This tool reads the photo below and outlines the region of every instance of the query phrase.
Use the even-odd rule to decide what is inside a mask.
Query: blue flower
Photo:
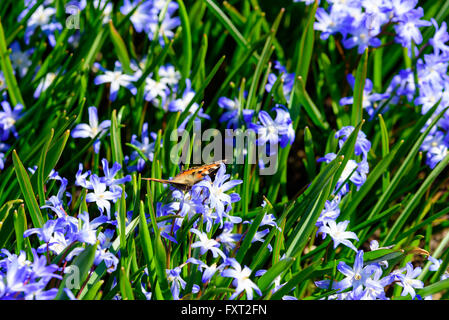
[[[354,154],[357,156],[363,156],[363,159],[367,159],[367,155],[371,147],[371,142],[366,138],[366,134],[359,130],[356,140]],[[355,127],[352,126],[346,126],[341,129],[337,131],[335,135],[335,139],[338,139],[339,148],[342,148],[344,144],[349,137],[352,133]]]
[[[336,220],[340,213],[340,209],[339,206],[341,198],[340,196],[336,196],[333,200],[329,201],[330,200],[326,200],[324,209],[322,211],[315,225],[318,227],[320,227],[324,225],[330,220]]]
[[[293,0],[294,3],[299,2],[303,2],[306,4],[304,5],[309,5],[314,3],[316,1],[314,0]],[[320,2],[319,0],[318,3]]]
[[[228,110],[222,114],[219,120],[221,122],[227,122],[227,128],[234,128],[234,129],[238,127],[239,120],[239,116],[240,104],[237,98],[233,100],[230,99],[226,97],[220,97],[218,100],[218,106],[223,109]]]
[[[394,26],[397,35],[394,40],[410,50],[412,46],[412,42],[417,45],[421,44],[423,39],[421,33],[419,29],[421,27],[429,26],[432,24],[428,21],[424,20],[420,20],[424,15],[423,9],[421,7],[411,10],[401,16],[398,20],[398,24]]]
[[[95,252],[94,265],[97,266],[101,263],[104,262],[107,268],[107,272],[110,273],[114,272],[119,262],[118,258],[111,252],[108,250],[111,245],[111,240],[115,231],[111,229],[108,229],[104,232],[100,232],[98,235],[97,240],[99,243]],[[84,251],[86,247],[77,247],[71,251],[67,256],[66,260],[69,261]]]
[[[133,25],[135,30],[140,33],[145,30],[147,24],[151,22],[151,9],[153,8],[152,1],[143,1],[145,2],[135,0],[131,2],[130,0],[124,0],[123,4],[120,8],[120,12],[125,16],[129,14],[130,12],[134,10],[130,17],[130,21],[131,21]]]
[[[15,129],[15,124],[17,120],[21,118],[21,113],[23,109],[23,104],[18,104],[12,109],[10,105],[6,100],[0,103],[4,111],[0,111],[0,131],[1,135],[0,138],[3,142],[8,139],[11,132],[16,139],[18,135]]]
[[[99,153],[100,145],[100,141],[101,137],[105,134],[110,126],[111,122],[110,120],[104,120],[99,125],[98,120],[97,108],[93,106],[88,108],[89,118],[89,124],[82,123],[77,125],[73,130],[71,134],[73,138],[90,138],[92,139],[97,138],[94,143],[94,149],[95,153]]]
[[[295,134],[289,112],[281,105],[278,105],[272,110],[277,112],[276,118],[273,120],[269,114],[265,111],[260,111],[258,116],[259,122],[256,124],[252,123],[248,126],[252,129],[258,134],[257,145],[266,145],[268,141],[270,146],[276,145],[279,143],[282,148],[288,144],[292,144],[295,138]],[[270,155],[274,152],[270,148]]]
[[[389,0],[391,1],[391,5],[394,15],[393,21],[399,21],[403,16],[411,11],[415,8],[418,3],[418,0]]]
[[[423,114],[427,113],[442,97],[442,102],[437,108],[436,112],[437,114],[442,111],[442,109],[446,103],[446,101],[443,101],[444,97],[441,88],[437,88],[429,82],[426,82],[419,85],[419,96],[415,100],[415,105],[421,105],[421,113]]]
[[[22,51],[20,45],[18,41],[14,41],[11,45],[10,47],[12,51],[10,55],[11,63],[14,70],[14,71],[18,71],[18,73],[22,78],[27,74],[28,70],[32,63],[33,62],[29,59],[33,51],[33,49]]]
[[[231,195],[224,193],[227,191],[242,183],[242,180],[233,180],[224,182],[230,178],[230,174],[226,174],[226,166],[222,163],[216,174],[214,181],[212,182],[209,176],[206,176],[206,178],[195,185],[197,187],[201,187],[208,191],[208,196],[206,202],[211,208],[215,209],[220,221],[222,226],[223,222],[223,217],[225,216],[230,217],[226,214],[227,212],[226,207],[230,208],[232,203],[240,200],[240,196],[236,193],[230,194]]]
[[[441,91],[449,79],[449,76],[447,75],[448,65],[448,61],[447,57],[437,54],[433,53],[424,55],[424,61],[421,59],[418,60],[417,65],[419,83],[423,84],[427,82],[429,83],[438,90]]]
[[[162,105],[164,105],[167,98],[170,92],[168,85],[160,80],[155,80],[152,78],[152,74],[150,74],[145,80],[145,100],[148,101],[152,102],[153,104],[158,105],[159,104],[158,99],[159,97]]]
[[[99,265],[102,262],[104,262],[107,268],[107,273],[111,273],[115,271],[120,260],[109,250],[112,244],[111,240],[115,231],[110,229],[108,229],[103,232],[100,232],[98,236],[99,244],[96,251],[94,262],[95,265]]]
[[[235,288],[235,292],[231,295],[230,299],[235,299],[238,295],[244,291],[246,292],[246,297],[249,301],[253,299],[253,290],[260,296],[262,296],[262,293],[258,286],[249,278],[251,274],[251,270],[246,266],[242,269],[241,265],[233,258],[228,258],[227,260],[232,268],[225,269],[221,274],[224,277],[229,277],[234,278],[232,283]]]
[[[168,104],[168,111],[173,112],[184,112],[187,107],[191,102],[195,95],[195,91],[191,89],[191,83],[190,79],[185,79],[186,86],[181,97],[176,99],[172,101]],[[203,109],[195,102],[190,106],[189,110],[189,114],[178,127],[178,131],[183,131],[187,123],[193,114],[200,108],[196,116],[207,119],[210,119],[210,116],[203,112]]]
[[[282,74],[281,77],[282,83],[281,83],[283,90],[283,94],[286,100],[289,101],[290,99],[291,91],[292,91],[295,79],[295,74],[293,73],[288,73],[286,68],[285,67],[281,65],[279,61],[275,61],[275,66],[274,68],[279,71],[278,72]],[[274,73],[270,73],[268,77],[268,82],[265,87],[265,88],[267,92],[271,92],[273,86],[277,80],[278,76]]]
[[[362,105],[372,119],[376,112],[377,104],[376,102],[384,100],[389,98],[391,94],[387,93],[382,94],[376,93],[372,93],[373,87],[372,81],[367,78],[365,84],[363,95]],[[354,101],[353,97],[345,97],[341,99],[339,103],[341,106],[346,105],[353,105]],[[347,79],[353,90],[355,83],[355,79],[352,74],[348,74]]]
[[[398,104],[400,96],[405,96],[410,103],[413,100],[416,88],[416,85],[414,79],[414,74],[412,70],[408,69],[403,69],[405,70],[400,70],[398,74],[393,77],[388,88],[387,87],[386,93],[389,93],[394,96],[391,100],[390,104]]]
[[[328,13],[324,8],[318,8],[316,12],[316,20],[317,20],[314,24],[314,29],[320,31],[321,31],[320,38],[322,40],[327,40],[331,34],[332,35],[342,31],[344,37],[347,33],[347,31],[350,27],[352,20],[346,13],[336,10],[332,10]]]
[[[333,288],[338,289],[342,291],[348,288],[352,287],[354,291],[358,290],[362,291],[363,287],[361,286],[364,285],[369,277],[374,273],[378,266],[370,265],[364,266],[363,258],[364,254],[363,250],[358,250],[356,256],[352,269],[344,261],[340,261],[337,267],[338,271],[345,275],[344,279],[336,283]]]
[[[106,183],[101,182],[99,177],[93,173],[90,177],[90,182],[94,191],[86,194],[86,202],[95,202],[97,205],[101,213],[103,214],[105,209],[109,220],[110,218],[110,209],[111,205],[109,201],[113,201],[114,203],[122,196],[122,192],[120,190],[110,191],[106,190],[107,186]]]
[[[218,263],[213,263],[213,264],[209,266],[202,261],[194,258],[190,258],[185,262],[188,263],[192,263],[198,265],[198,270],[203,272],[202,273],[202,283],[204,284],[208,283],[211,279],[217,272],[221,272],[227,265],[227,263],[225,262],[219,265],[216,264]]]
[[[372,277],[367,278],[364,284],[365,288],[359,300],[388,300],[385,294],[385,287],[392,282],[388,276],[381,279],[382,273],[382,268],[375,268],[371,276]]]
[[[79,168],[76,174],[75,183],[76,186],[80,186],[87,189],[92,189],[92,185],[90,181],[87,180],[91,173],[91,171],[89,170],[84,173],[81,171],[83,171],[83,167],[82,163],[79,163]]]
[[[242,235],[237,233],[233,233],[233,229],[234,225],[232,222],[228,221],[227,220],[224,224],[222,233],[215,239],[220,242],[223,246],[223,247],[225,254],[229,254],[231,251],[235,249],[237,242],[241,240],[242,236]]]
[[[42,300],[47,300],[54,299],[58,291],[56,288],[45,290],[50,280],[54,278],[62,280],[62,276],[55,273],[59,268],[55,264],[47,265],[47,260],[45,256],[39,256],[34,248],[30,248],[33,256],[33,261],[26,260],[25,252],[21,251],[19,255],[14,254],[5,249],[1,249],[1,255],[6,257],[0,261],[0,300],[29,300],[33,299]]]
[[[442,259],[437,259],[429,255],[428,258],[429,261],[432,262],[432,265],[430,265],[429,270],[432,271],[438,271],[443,261]]]
[[[62,31],[62,25],[55,20],[56,16],[56,9],[53,7],[45,7],[44,4],[40,4],[27,21],[27,25],[25,31],[24,39],[26,44],[29,44],[30,38],[34,34],[36,29],[40,28],[41,31],[46,35],[49,42],[53,48],[56,44],[55,31]],[[23,16],[23,11],[17,20],[20,21]]]
[[[180,274],[182,266],[171,269],[167,269],[166,271],[168,282],[171,283],[171,287],[170,285],[171,290],[174,300],[179,300],[180,296],[180,293],[181,289],[185,289],[186,283],[182,278]]]
[[[89,214],[86,212],[81,212],[78,216],[82,223],[82,224],[77,233],[77,240],[81,242],[87,243],[92,245],[96,243],[97,239],[96,233],[99,226],[103,224],[108,222],[107,216],[100,216],[90,221]]]
[[[369,166],[367,161],[363,160],[359,163],[354,160],[349,159],[336,185],[336,190],[340,189],[338,195],[342,196],[349,191],[349,185],[345,182],[348,180],[352,182],[357,187],[357,191],[364,184],[367,178],[367,174],[369,171]],[[324,162],[328,163],[335,159],[336,155],[335,153],[330,153],[317,160],[319,162]]]
[[[155,141],[150,142],[150,136],[153,140],[157,140],[157,136],[154,132],[149,133],[148,128],[148,123],[146,122],[142,125],[141,141],[137,140],[137,135],[133,134],[131,138],[131,144],[135,146],[146,156],[149,161],[153,161],[155,146]],[[129,160],[133,161],[137,158],[137,165],[128,166],[128,170],[142,172],[145,167],[145,160],[139,156],[141,155],[137,151],[133,151],[130,155]]]
[[[33,95],[33,97],[37,99],[44,91],[46,91],[55,80],[57,76],[57,74],[53,72],[47,72],[47,73],[43,79],[41,79]]]
[[[431,22],[435,28],[435,32],[434,36],[430,39],[429,38],[429,43],[434,49],[435,54],[439,54],[440,52],[445,54],[449,53],[449,46],[445,43],[449,41],[449,35],[447,31],[447,25],[445,21],[441,22],[441,26],[439,29],[437,21],[433,18],[431,18]]]
[[[322,233],[322,237],[323,239],[329,234],[334,242],[334,250],[340,243],[352,249],[357,252],[357,248],[348,240],[350,239],[354,239],[358,241],[359,240],[356,234],[350,231],[345,231],[350,221],[348,220],[342,221],[337,224],[335,220],[328,219],[318,230],[317,233]]]
[[[129,175],[124,176],[123,178],[115,179],[116,174],[121,170],[121,165],[117,162],[113,164],[112,168],[109,168],[109,164],[107,160],[108,159],[102,159],[102,163],[104,175],[104,177],[100,177],[100,182],[104,183],[114,191],[121,191],[121,188],[117,185],[123,184],[132,180],[131,176]]]
[[[195,234],[196,234],[199,239],[200,240],[196,242],[192,244],[191,243],[191,248],[200,248],[200,255],[204,255],[207,251],[211,251],[213,255],[214,258],[218,257],[219,254],[224,260],[226,258],[225,254],[219,248],[220,244],[215,240],[211,239],[209,239],[206,233],[193,228],[192,227],[189,231]]]
[[[361,54],[370,46],[373,47],[379,47],[381,44],[381,40],[375,37],[380,33],[380,26],[375,24],[373,20],[372,15],[368,14],[364,14],[360,22],[353,26],[350,31],[351,36],[349,36],[342,41],[345,48],[348,49],[358,46],[358,53]]]
[[[9,150],[10,146],[4,143],[1,143],[0,141],[0,170],[3,170],[4,168],[5,155],[4,152],[7,152],[5,151]]]
[[[448,152],[448,148],[445,144],[441,144],[437,146],[432,146],[427,153],[426,158],[426,162],[428,166],[432,169],[449,154]]]
[[[167,10],[163,19],[159,26],[160,13],[162,8],[157,8],[151,12],[153,13],[149,22],[145,30],[148,36],[151,41],[157,37],[161,46],[165,45],[164,37],[171,40],[174,36],[174,29],[181,25],[181,21],[179,17],[173,16],[178,7],[177,3],[172,1],[168,5]],[[163,5],[165,5],[166,1],[163,1]],[[156,31],[158,33],[156,36]]]
[[[45,243],[49,243],[52,238],[53,234],[58,223],[58,221],[56,220],[48,220],[44,225],[42,228],[33,228],[26,230],[23,234],[24,238],[28,237],[33,234],[37,234],[39,240]]]
[[[131,91],[132,94],[135,95],[137,94],[137,89],[133,83],[137,79],[133,76],[129,75],[122,72],[122,68],[120,62],[116,61],[115,66],[115,70],[111,71],[104,69],[99,63],[95,63],[95,67],[99,69],[104,72],[104,74],[96,76],[94,80],[95,85],[99,85],[105,83],[110,83],[110,101],[115,101],[120,87],[124,87]]]
[[[403,288],[401,296],[405,296],[409,293],[413,300],[416,294],[414,288],[424,288],[424,283],[420,280],[414,278],[418,277],[423,270],[419,267],[414,268],[412,264],[408,262],[405,267],[401,269],[396,273],[396,278],[400,281],[396,283]]]

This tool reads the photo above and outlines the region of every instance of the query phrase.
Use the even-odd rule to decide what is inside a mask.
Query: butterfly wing
[[[147,180],[154,181],[167,184],[170,184],[179,189],[184,191],[189,189],[195,184],[203,180],[205,176],[215,173],[218,169],[222,163],[226,163],[226,160],[221,160],[213,163],[201,166],[191,168],[181,172],[171,180],[160,179],[152,178],[141,178]]]

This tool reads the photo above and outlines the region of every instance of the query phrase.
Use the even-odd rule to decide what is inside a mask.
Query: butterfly
[[[158,182],[171,185],[183,191],[189,190],[193,185],[203,180],[206,176],[211,174],[220,168],[221,164],[226,162],[226,160],[220,160],[212,163],[190,168],[180,173],[170,180],[161,179],[153,178],[141,178],[147,180]]]

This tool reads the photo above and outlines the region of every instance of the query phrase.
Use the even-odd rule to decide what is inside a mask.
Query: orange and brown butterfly
[[[169,184],[183,191],[188,190],[195,184],[202,180],[208,175],[212,174],[219,169],[222,163],[226,163],[226,160],[221,160],[212,163],[190,168],[180,173],[170,180],[161,179],[153,178],[141,178],[143,179],[162,183]]]

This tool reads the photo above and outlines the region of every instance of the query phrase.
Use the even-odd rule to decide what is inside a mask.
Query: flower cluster
[[[195,257],[191,257],[177,268],[167,269],[167,278],[170,284],[173,297],[178,300],[186,286],[186,282],[182,279],[181,272],[182,268],[189,264],[197,265],[197,270],[202,273],[201,279],[203,287],[207,285],[214,276],[229,277],[233,278],[233,284],[236,290],[229,299],[233,299],[246,291],[246,299],[253,299],[253,290],[260,296],[262,294],[256,284],[250,279],[251,271],[246,265],[242,267],[238,261],[232,257],[236,252],[236,244],[244,239],[243,235],[233,232],[234,226],[242,222],[241,218],[231,214],[232,204],[240,200],[240,196],[236,193],[227,194],[226,192],[240,184],[242,180],[229,180],[230,175],[226,173],[226,164],[221,164],[213,181],[209,176],[195,185],[190,191],[182,192],[176,189],[171,193],[175,201],[164,205],[159,203],[157,207],[157,215],[161,217],[169,215],[177,215],[176,219],[158,222],[158,226],[162,236],[171,242],[178,243],[177,233],[185,222],[194,219],[193,226],[190,230],[192,242],[190,246]],[[273,214],[266,214],[259,227],[265,227],[253,241],[264,241],[262,238],[270,231],[266,227],[272,226],[277,227]],[[209,265],[198,257],[206,257],[209,251],[214,261]],[[197,293],[200,285],[194,285],[192,293]],[[214,233],[218,235],[213,238]]]
[[[274,67],[280,75],[279,76],[274,73],[270,73],[268,77],[268,82],[265,87],[266,91],[271,92],[273,91],[277,82],[280,83],[277,85],[281,86],[283,95],[285,100],[288,101],[290,100],[291,91],[292,91],[295,79],[295,73],[288,73],[286,68],[278,61],[275,61],[275,65]],[[278,81],[278,76],[280,78]]]
[[[38,28],[43,33],[37,33],[40,35],[42,34],[46,36],[50,45],[53,47],[56,45],[56,40],[55,33],[62,31],[62,25],[56,19],[56,9],[53,5],[53,1],[47,0],[37,7],[37,8],[31,15],[27,22],[24,39],[26,44],[29,44],[31,38],[35,33]],[[38,0],[25,0],[25,8],[19,16],[17,21],[20,21],[27,16],[29,11],[33,6],[37,4]]]
[[[360,158],[360,161],[349,159],[342,173],[337,182],[333,196],[333,199],[326,201],[325,206],[316,223],[316,226],[319,227],[317,234],[322,233],[323,240],[329,234],[334,242],[335,249],[340,243],[356,251],[356,247],[351,243],[349,239],[354,239],[358,241],[357,235],[353,232],[346,230],[350,220],[347,220],[338,222],[336,221],[340,214],[340,210],[339,205],[342,199],[348,192],[350,188],[350,183],[356,186],[357,190],[365,183],[369,169],[369,165],[367,159],[369,150],[371,149],[371,143],[363,132],[359,131],[355,144],[354,153],[356,158]],[[342,148],[345,142],[354,130],[353,126],[346,126],[341,129],[334,135],[337,140],[338,138],[339,148]],[[329,153],[317,161],[328,163],[335,159],[337,155],[334,153]]]
[[[165,38],[170,39],[174,38],[174,31],[181,23],[180,18],[174,15],[178,9],[178,5],[175,1],[157,0],[146,0],[142,1],[136,0],[133,1],[125,0],[123,4],[120,8],[120,12],[125,16],[131,13],[130,19],[134,27],[137,32],[144,32],[150,40],[157,39],[162,47],[165,45]]]
[[[449,101],[447,93],[449,54],[447,24],[443,21],[440,26],[434,18],[429,21],[423,20],[424,12],[422,7],[417,7],[418,0],[394,0],[374,1],[353,0],[349,1],[329,1],[328,9],[318,8],[316,14],[315,30],[321,31],[321,39],[326,40],[329,36],[338,34],[342,36],[343,46],[348,49],[358,46],[358,53],[362,53],[367,47],[379,47],[381,43],[381,36],[387,34],[388,27],[392,25],[394,33],[394,41],[407,49],[410,56],[418,57],[416,65],[416,82],[413,69],[401,69],[398,74],[393,77],[384,94],[371,94],[372,88],[372,82],[367,78],[364,90],[363,105],[372,119],[376,113],[377,101],[385,102],[390,97],[389,104],[397,104],[401,96],[421,107],[422,114],[427,113],[433,106],[439,102],[439,106],[428,123],[449,105]],[[432,169],[443,159],[447,156],[449,145],[449,113],[446,112],[437,124],[431,131],[421,147],[426,153],[426,163]],[[423,37],[420,29],[424,27],[434,28],[434,34],[427,42],[423,43]],[[341,105],[353,104],[353,97],[347,97],[340,100]],[[355,85],[353,76],[349,75],[348,80],[352,87]],[[304,1],[309,5],[312,1]]]
[[[248,127],[257,133],[257,145],[262,146],[266,145],[267,154],[273,155],[277,149],[278,143],[282,149],[289,144],[291,145],[294,141],[295,137],[295,133],[290,115],[288,109],[281,105],[277,105],[271,110],[276,112],[276,116],[274,120],[267,111],[261,110],[258,115],[256,123],[250,122],[247,123]],[[247,116],[246,120],[252,120],[252,117]]]
[[[96,174],[90,172],[90,170],[83,173],[83,168],[82,164],[79,164],[79,169],[76,175],[75,185],[80,186],[91,191],[86,196],[86,200],[88,203],[95,202],[102,215],[106,211],[108,219],[111,219],[111,200],[114,204],[121,197],[123,191],[120,185],[132,180],[130,174],[121,178],[116,177],[121,169],[121,165],[115,162],[111,168],[109,168],[108,160],[104,159],[102,161],[104,176],[100,177]]]
[[[6,142],[11,136],[16,139],[18,138],[18,134],[16,130],[15,124],[22,116],[23,106],[19,102],[13,109],[8,101],[2,101],[1,104],[3,111],[0,111],[0,170],[4,170],[4,159],[5,155],[4,152],[8,151],[10,147]]]
[[[340,261],[336,269],[345,277],[339,281],[322,280],[314,282],[316,286],[323,289],[337,289],[338,293],[329,297],[329,299],[344,300],[388,300],[385,294],[386,289],[390,286],[395,284],[402,287],[402,296],[410,295],[413,300],[417,296],[415,289],[423,288],[423,282],[416,278],[422,273],[422,269],[419,267],[414,268],[412,263],[408,262],[403,268],[397,269],[386,275],[384,273],[383,265],[379,263],[364,263],[364,250],[358,250],[354,262],[353,267],[348,266],[345,262]],[[377,245],[377,241],[373,240],[371,247],[373,250]]]
[[[449,106],[448,84],[449,48],[445,43],[449,40],[446,22],[443,22],[440,28],[433,18],[432,23],[435,29],[435,33],[428,43],[432,48],[434,52],[429,53],[418,59],[416,68],[417,68],[418,81],[417,85],[419,94],[414,101],[416,105],[421,106],[421,113],[426,114],[435,104],[439,103],[437,108],[427,124]],[[426,163],[432,168],[448,155],[449,141],[449,112],[446,111],[436,125],[433,127],[423,143],[420,149],[426,152]]]
[[[365,81],[365,85],[363,93],[362,106],[367,112],[370,117],[371,121],[379,110],[378,105],[378,101],[383,102],[390,97],[390,93],[388,89],[387,92],[382,94],[376,93],[372,93],[373,89],[373,84],[371,80],[367,78]],[[354,101],[353,97],[349,96],[351,97],[346,97],[342,98],[339,102],[341,106],[346,105],[352,105]],[[352,74],[348,74],[347,78],[348,82],[351,86],[353,90],[355,83],[355,79]],[[381,111],[385,112],[387,109],[385,108]]]
[[[154,152],[155,148],[155,141],[157,137],[156,133],[148,131],[148,123],[145,122],[142,127],[141,137],[141,141],[138,140],[137,135],[133,134],[130,143],[134,146],[146,157],[148,161],[153,161]],[[142,158],[138,151],[134,150],[130,156],[126,156],[124,160],[128,167],[127,166],[128,171],[132,172],[136,171],[141,172],[144,170],[146,161]],[[153,140],[153,142],[150,142],[150,136]]]
[[[379,47],[381,43],[380,37],[384,27],[393,24],[395,33],[394,41],[411,50],[412,48],[412,43],[419,45],[422,41],[422,37],[419,28],[430,24],[429,22],[421,19],[424,15],[422,7],[415,8],[418,0],[398,0],[376,1],[353,0],[349,1],[329,1],[331,4],[327,10],[321,7],[317,9],[316,16],[317,20],[314,25],[315,30],[321,31],[321,39],[326,40],[330,35],[341,34],[343,46],[347,49],[357,47],[359,54],[364,52],[367,47]]]
[[[50,219],[40,228],[32,228],[24,231],[24,238],[36,234],[42,244],[37,248],[37,253],[53,254],[58,255],[63,254],[65,261],[68,262],[85,250],[86,246],[98,243],[95,256],[94,264],[99,265],[102,261],[106,264],[108,272],[114,272],[118,263],[118,259],[110,250],[111,243],[114,233],[114,229],[107,229],[100,232],[100,227],[118,224],[110,218],[110,199],[115,203],[122,195],[122,188],[118,186],[131,180],[129,175],[122,178],[115,178],[122,167],[116,163],[110,168],[107,160],[103,158],[102,163],[104,175],[100,177],[88,171],[84,173],[81,163],[76,176],[75,185],[91,190],[86,196],[85,202],[96,202],[101,214],[92,220],[88,212],[82,210],[76,217],[68,214],[65,207],[64,195],[71,196],[66,190],[68,182],[67,178],[60,177],[56,171],[52,171],[48,178],[60,182],[60,186],[56,196],[51,196],[41,208],[50,210]],[[29,169],[33,174],[36,168]],[[107,216],[103,214],[106,208]],[[71,205],[69,200],[67,206]]]
[[[49,300],[54,299],[58,291],[57,287],[45,291],[47,285],[51,280],[56,279],[62,280],[62,276],[56,273],[58,270],[58,266],[54,264],[47,264],[47,258],[43,255],[39,255],[33,247],[31,250],[33,257],[32,261],[27,260],[26,254],[23,250],[18,254],[11,253],[6,249],[1,249],[0,254],[0,300]]]

